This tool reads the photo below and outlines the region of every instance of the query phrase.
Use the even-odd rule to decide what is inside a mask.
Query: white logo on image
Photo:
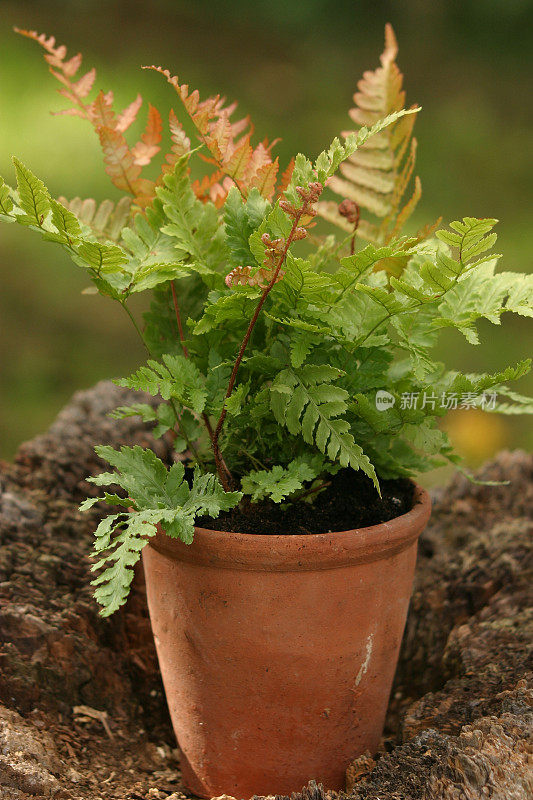
[[[375,403],[376,407],[379,411],[383,411],[391,407],[395,404],[395,397],[390,393],[384,390],[380,390],[376,392]]]

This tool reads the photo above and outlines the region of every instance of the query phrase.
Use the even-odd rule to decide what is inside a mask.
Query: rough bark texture
[[[83,479],[102,467],[92,450],[94,443],[137,443],[153,445],[163,457],[168,455],[162,442],[154,443],[148,431],[133,420],[113,421],[104,414],[125,401],[126,393],[109,384],[100,384],[92,390],[77,394],[47,433],[22,446],[13,465],[3,464],[0,470],[0,800],[51,797],[75,800],[181,798],[177,755],[157,669],[141,587],[135,591],[125,610],[108,620],[99,619],[88,582],[90,540],[96,517],[77,513],[77,504],[92,487]],[[448,488],[436,492],[433,518],[421,544],[416,584],[385,735],[379,755],[359,757],[347,772],[352,800],[468,800],[475,798],[525,800],[533,796],[531,732],[533,728],[531,650],[533,615],[528,594],[531,578],[531,511],[533,507],[533,457],[518,452],[504,453],[480,472],[484,479],[512,481],[510,486],[492,487],[473,486],[458,476]],[[317,800],[332,795],[311,784],[302,794],[302,800]]]

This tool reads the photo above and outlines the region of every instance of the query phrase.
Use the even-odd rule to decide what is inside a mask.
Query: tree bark
[[[114,421],[105,414],[115,406],[133,401],[131,394],[105,382],[75,396],[46,433],[21,446],[14,463],[0,466],[0,800],[50,797],[95,800],[120,797],[158,800],[181,797],[177,756],[156,662],[140,578],[127,606],[109,620],[101,620],[91,596],[88,556],[92,533],[101,509],[81,516],[76,507],[86,494],[97,490],[84,480],[104,467],[93,452],[94,443],[151,445],[162,459],[171,457],[166,442],[152,440],[149,429],[133,419]],[[533,458],[521,452],[502,453],[477,475],[489,480],[511,480],[510,486],[479,487],[457,476],[449,487],[434,492],[435,514],[421,542],[417,577],[384,738],[378,756],[360,756],[347,771],[352,800],[466,800],[489,797],[495,800],[525,800],[533,795],[533,779],[526,755],[531,752],[532,692],[530,652],[533,620],[528,594],[531,571],[531,513],[533,505]],[[311,784],[294,800],[316,800],[333,794]]]

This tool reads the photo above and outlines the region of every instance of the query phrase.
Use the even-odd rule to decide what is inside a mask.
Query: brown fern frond
[[[124,137],[119,131],[108,127],[100,126],[98,132],[103,152],[106,171],[116,187],[132,196],[140,207],[144,207],[150,202],[154,195],[154,182],[140,177],[141,171],[141,166],[135,162],[135,158]]]
[[[138,94],[135,100],[118,115],[115,125],[115,130],[124,133],[136,119],[143,102],[142,95]]]
[[[169,111],[169,127],[171,142],[171,147],[169,152],[165,155],[165,159],[162,167],[161,174],[157,180],[157,184],[161,183],[165,173],[172,169],[178,159],[190,152],[191,148],[190,139],[186,134],[173,109]]]
[[[251,266],[238,266],[231,271],[225,278],[225,284],[229,287],[240,285],[256,286],[262,289],[266,288],[274,276],[275,271],[274,268],[260,268],[253,271]],[[282,280],[285,274],[281,269],[277,274],[274,282],[276,283]]]
[[[115,131],[117,125],[117,121],[113,107],[114,96],[112,92],[103,93],[102,89],[98,94],[95,99],[87,108],[87,117],[95,128],[97,132],[100,127],[105,127]]]
[[[78,54],[68,59],[66,46],[57,46],[55,38],[32,31],[14,29],[20,34],[37,42],[45,51],[45,57],[51,72],[61,85],[58,91],[72,106],[56,113],[81,117],[89,121],[97,132],[103,152],[106,171],[116,187],[132,196],[136,205],[142,209],[153,200],[156,187],[179,158],[191,150],[190,142],[174,112],[170,111],[169,122],[171,146],[164,160],[159,177],[155,182],[142,177],[142,168],[148,165],[160,149],[162,126],[160,114],[154,106],[149,105],[147,123],[139,141],[131,147],[124,135],[136,119],[143,102],[140,95],[122,111],[115,111],[113,93],[100,91],[91,102],[89,98],[97,72],[93,69],[79,76],[83,56]],[[204,201],[210,200],[218,206],[223,204],[232,185],[236,184],[244,197],[255,186],[268,200],[273,197],[278,170],[278,160],[271,157],[272,145],[265,141],[253,146],[251,142],[253,127],[248,117],[232,121],[236,103],[227,105],[225,98],[218,95],[201,101],[198,91],[189,92],[189,87],[160,67],[150,67],[165,76],[178,94],[208,152],[204,159],[215,166],[213,174],[193,184],[197,196]]]
[[[211,200],[214,194],[219,194],[218,187],[220,182],[224,177],[223,172],[219,170],[215,170],[212,174],[204,175],[201,179],[197,179],[192,182],[191,186],[197,198],[204,202]]]
[[[267,163],[260,167],[254,175],[250,182],[250,188],[256,187],[262,196],[270,200],[271,200],[274,194],[279,166],[279,160],[277,157],[273,162]]]
[[[359,237],[380,243],[385,243],[398,234],[413,212],[421,195],[421,186],[419,178],[415,178],[414,189],[408,201],[402,206],[402,202],[411,182],[416,161],[416,140],[412,135],[416,115],[412,114],[403,117],[388,128],[370,139],[349,158],[340,168],[340,175],[331,177],[328,187],[343,199],[349,199],[378,219],[377,222],[362,219],[358,231]],[[380,59],[381,65],[374,71],[366,71],[358,84],[358,90],[354,95],[355,107],[349,111],[350,118],[360,127],[365,126],[369,127],[385,116],[405,107],[405,92],[403,88],[403,76],[396,63],[398,48],[397,41],[391,25],[387,24],[385,30],[385,47]],[[348,232],[350,224],[338,213],[338,204],[325,200],[318,205],[319,214]],[[349,130],[342,135],[348,136]]]
[[[88,120],[97,132],[103,151],[106,170],[115,186],[131,195],[138,206],[143,207],[154,197],[154,183],[141,177],[141,170],[159,150],[158,143],[162,134],[159,113],[150,105],[147,127],[139,142],[131,149],[123,135],[135,120],[142,104],[142,99],[140,95],[120,113],[115,112],[113,93],[100,91],[91,103],[87,99],[95,82],[96,72],[93,68],[76,79],[82,64],[82,57],[80,53],[67,60],[67,47],[57,45],[54,37],[15,28],[16,32],[37,42],[45,51],[45,58],[52,74],[60,83],[59,93],[72,104],[71,108],[65,109],[57,113],[78,116]]]
[[[282,197],[284,193],[290,184],[292,177],[295,164],[295,160],[293,156],[283,173],[281,175],[277,191],[277,198]]]
[[[95,68],[91,68],[88,72],[83,75],[71,85],[74,95],[83,99],[89,95],[93,87],[96,76],[96,72]]]
[[[271,199],[279,166],[277,159],[273,160],[270,152],[272,146],[263,141],[254,147],[251,142],[253,127],[248,117],[232,122],[231,117],[236,108],[236,104],[225,105],[225,98],[218,95],[201,101],[197,90],[190,92],[188,85],[180,83],[178,77],[171,74],[169,70],[156,66],[149,66],[144,69],[151,69],[163,75],[176,91],[197,130],[200,140],[208,150],[209,155],[204,157],[205,161],[212,164],[236,185],[245,197],[252,187],[257,187],[266,198]],[[217,190],[219,198],[225,196],[224,184],[218,184]]]
[[[161,116],[157,108],[149,103],[148,117],[145,129],[140,140],[132,149],[135,165],[144,166],[149,164],[154,156],[160,151],[159,143],[161,142],[162,134],[162,123]]]
[[[45,59],[49,65],[50,71],[63,86],[57,91],[77,106],[81,116],[87,116],[87,106],[84,102],[84,98],[90,93],[97,72],[93,69],[74,82],[71,80],[81,68],[82,58],[80,53],[65,62],[67,50],[64,45],[56,46],[56,41],[54,36],[48,37],[35,31],[15,28],[15,32],[40,44],[46,52]]]

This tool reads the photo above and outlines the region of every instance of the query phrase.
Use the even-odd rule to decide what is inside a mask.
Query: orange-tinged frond
[[[246,178],[250,183],[261,169],[266,166],[272,164],[272,159],[269,148],[267,143],[261,142],[253,149],[248,160],[246,171]]]
[[[135,163],[133,155],[123,135],[118,131],[101,126],[98,131],[104,156],[105,168],[114,185],[121,190],[132,195],[137,205],[143,208],[150,203],[154,195],[154,182],[140,177],[142,167]]]
[[[220,183],[216,183],[211,190],[210,194],[210,198],[217,208],[219,208],[223,206],[226,200],[228,194],[234,183],[229,177],[225,176]]]
[[[80,67],[82,62],[82,57],[81,53],[78,53],[69,60],[63,63],[62,68],[64,75],[68,77],[72,77],[76,74]]]
[[[238,145],[230,152],[229,147],[224,157],[220,158],[219,160],[225,173],[238,184],[244,180],[249,171],[254,152],[252,146],[250,145],[248,137],[241,139]]]
[[[15,32],[40,44],[46,52],[45,59],[49,65],[51,73],[61,83],[63,88],[59,90],[62,95],[79,108],[78,116],[86,116],[86,106],[83,101],[91,89],[96,75],[95,71],[91,70],[75,82],[71,80],[79,71],[82,61],[82,57],[79,53],[65,62],[67,51],[66,46],[56,46],[56,41],[54,36],[48,37],[44,34],[39,34],[35,31],[15,28]]]
[[[162,125],[159,113],[153,106],[149,106],[147,125],[140,141],[131,149],[123,135],[135,121],[143,100],[139,94],[122,112],[115,114],[113,92],[100,91],[92,102],[86,101],[92,89],[97,75],[94,68],[75,79],[79,72],[83,58],[80,53],[68,59],[66,46],[57,46],[55,38],[32,31],[14,29],[20,34],[35,41],[42,46],[51,72],[61,85],[58,91],[73,106],[56,113],[85,118],[92,124],[99,136],[104,155],[105,168],[115,185],[132,196],[137,206],[143,207],[153,199],[155,182],[141,178],[141,168],[149,163],[159,149]]]
[[[81,98],[87,97],[91,91],[96,77],[96,72],[95,68],[92,68],[79,79],[79,80],[72,84],[72,94]]]
[[[229,190],[235,185],[233,180],[227,176],[226,177],[222,171],[218,170],[209,175],[205,175],[202,179],[194,181],[190,186],[198,199],[203,202],[211,202],[218,208],[222,207],[226,200]]]
[[[47,37],[46,34],[39,34],[37,31],[21,29],[17,27],[14,27],[14,31],[18,34],[31,39],[37,42],[51,55],[62,61],[66,53],[66,49],[64,46],[56,47],[56,41],[54,36]]]
[[[399,212],[397,216],[395,225],[391,233],[391,238],[398,236],[402,228],[412,214],[422,195],[422,191],[420,179],[416,175],[414,190],[412,195],[407,202]]]
[[[144,69],[151,69],[163,75],[176,91],[197,130],[201,141],[209,152],[209,156],[203,156],[204,160],[213,164],[236,184],[244,197],[253,186],[258,187],[265,197],[271,197],[273,192],[272,175],[278,171],[278,161],[274,162],[270,153],[272,145],[263,142],[253,147],[250,140],[253,129],[248,116],[232,123],[230,118],[236,108],[236,103],[226,105],[225,98],[218,95],[201,101],[198,91],[189,92],[189,85],[181,84],[178,77],[171,75],[170,71],[159,66],[151,66]]]
[[[121,113],[117,115],[115,130],[121,132],[125,132],[135,120],[143,101],[142,97],[139,93],[135,100],[124,109]]]
[[[210,189],[218,182],[222,179],[223,175],[222,171],[216,171],[211,174],[203,176],[201,180],[196,180],[191,184],[196,196],[200,199],[206,199],[209,194]]]
[[[378,225],[361,220],[362,228],[379,243],[385,243],[398,233],[413,211],[421,193],[420,181],[416,177],[413,195],[400,211],[402,200],[411,182],[415,166],[416,142],[412,135],[416,114],[404,116],[360,147],[340,168],[340,175],[333,176],[327,187],[342,199],[350,199],[379,220]],[[380,58],[380,65],[375,71],[365,71],[354,95],[355,107],[349,111],[349,115],[356,125],[370,127],[380,119],[405,107],[405,91],[403,87],[403,76],[396,63],[398,45],[392,26],[387,24],[385,30],[385,46]],[[319,206],[319,213],[329,221],[346,230],[346,222],[331,202],[321,202]],[[352,131],[345,131],[342,136],[346,136]]]
[[[101,126],[115,130],[116,123],[115,114],[112,103],[113,98],[101,90],[94,101],[88,108],[88,117],[92,123],[97,129]]]
[[[264,164],[255,174],[250,183],[251,188],[256,187],[262,196],[270,201],[273,197],[279,168],[279,161],[277,157],[274,161],[268,164]]]
[[[288,187],[291,181],[294,169],[295,161],[294,157],[292,157],[288,165],[283,173],[282,173],[278,189],[278,196],[282,195]]]
[[[177,118],[175,113],[172,108],[169,113],[169,127],[172,141],[179,155],[180,156],[190,151],[190,141],[184,131],[183,127]]]
[[[250,136],[253,132],[253,126],[249,117],[247,116],[231,124],[232,135],[234,139],[243,132],[248,131]],[[226,109],[228,117],[232,114],[235,107],[236,107],[236,102]]]
[[[135,196],[135,182],[140,177],[141,167],[135,164],[133,156],[123,135],[119,132],[111,128],[102,125],[98,131],[103,152],[106,171],[116,187]]]
[[[190,140],[186,134],[181,124],[178,120],[172,108],[169,113],[169,126],[171,142],[172,142],[170,152],[166,154],[160,177],[157,182],[160,183],[164,174],[170,170],[179,158],[191,151],[191,145]]]
[[[204,134],[204,141],[213,158],[218,162],[223,162],[227,155],[232,142],[232,135],[231,124],[227,115],[221,115],[210,124],[208,119]]]
[[[149,105],[147,124],[139,142],[132,148],[135,164],[142,166],[149,164],[154,156],[159,152],[160,148],[159,144],[161,140],[162,130],[162,122],[159,110],[150,104]]]
[[[54,116],[76,116],[85,119],[87,118],[86,114],[80,109],[75,107],[64,109],[58,111],[50,112]]]

